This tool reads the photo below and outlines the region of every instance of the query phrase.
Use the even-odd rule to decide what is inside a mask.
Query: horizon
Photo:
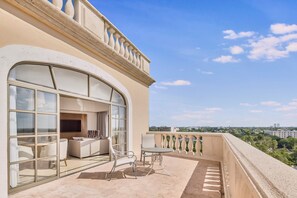
[[[89,1],[117,26],[143,52],[151,59],[151,75],[157,82],[150,87],[150,126],[183,126],[200,125],[232,127],[266,127],[278,123],[282,126],[292,127],[297,126],[297,93],[295,85],[297,81],[294,74],[297,73],[297,68],[295,64],[297,60],[297,1],[270,1],[242,0],[234,2],[230,0],[222,2],[217,0],[212,2],[190,0],[186,2],[165,0],[157,1],[140,1],[132,0],[114,1],[97,1],[91,0]]]

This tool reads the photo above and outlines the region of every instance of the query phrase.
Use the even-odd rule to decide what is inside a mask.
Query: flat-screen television
[[[60,120],[60,132],[81,132],[81,120]]]

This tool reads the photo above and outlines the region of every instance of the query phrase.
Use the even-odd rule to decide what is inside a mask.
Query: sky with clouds
[[[140,49],[151,59],[151,75],[157,82],[150,87],[150,126],[270,126],[277,122],[282,126],[297,126],[297,0],[214,0],[210,1],[204,0],[141,0],[115,0],[101,1],[89,0],[98,9],[113,23]]]

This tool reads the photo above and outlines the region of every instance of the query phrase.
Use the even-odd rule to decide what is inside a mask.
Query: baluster
[[[126,46],[125,53],[124,57],[128,59],[129,55],[129,45],[131,45],[127,42],[126,41]]]
[[[164,139],[165,141],[165,136],[166,135],[162,134],[162,148],[165,148],[165,144]]]
[[[137,58],[136,60],[136,54],[137,50],[135,48],[133,51],[133,61],[132,61],[136,66],[136,62]]]
[[[120,55],[122,55],[123,56],[125,52],[125,48],[124,44],[125,40],[124,38],[120,38],[121,45],[120,48],[120,53],[119,51]]]
[[[106,22],[105,24],[104,31],[104,41],[107,45],[109,41],[108,30],[109,26]]]
[[[73,18],[74,16],[74,8],[72,0],[67,0],[66,4],[65,5],[65,12],[69,17]]]
[[[140,53],[137,52],[136,60],[136,64],[140,69]]]
[[[178,152],[181,153],[183,148],[182,149],[183,136],[181,135],[179,135],[178,140]]]
[[[193,155],[193,136],[191,135],[189,135],[189,141],[188,146],[189,150],[189,154],[192,153]]]
[[[184,135],[182,135],[183,139],[182,144],[182,152],[186,152],[184,153],[188,152],[186,150],[186,136]]]
[[[173,144],[172,146],[173,141],[172,138],[173,137],[170,133],[169,138],[170,136],[169,143],[169,148],[173,148]]]
[[[108,45],[113,49],[114,49],[115,43],[114,36],[113,36],[115,32],[116,31],[112,28],[109,28],[110,36],[109,37],[109,41]]]
[[[172,138],[172,148],[175,152],[177,149],[176,150],[177,146],[176,148],[176,142],[177,140],[176,135],[173,135]]]
[[[197,137],[195,136],[193,136],[193,155],[196,155],[197,153]]]
[[[179,135],[176,135],[176,140],[175,144],[176,148],[176,151],[179,152]]]
[[[188,154],[190,150],[189,145],[190,140],[188,135],[186,135],[185,138],[185,143],[186,149],[185,147],[186,154]]]
[[[133,57],[132,52],[133,48],[130,44],[129,49],[129,55],[128,60],[131,61],[132,61]]]
[[[170,135],[166,134],[167,149],[168,148],[170,148]]]
[[[61,10],[63,6],[63,0],[53,0],[52,3],[52,4],[56,6],[57,9]]]
[[[197,140],[198,145],[197,146],[197,151],[200,155],[201,157],[203,153],[203,144],[202,146],[203,142],[203,138],[204,137],[200,136],[199,137]]]
[[[117,32],[115,35],[116,40],[115,43],[115,51],[119,53],[120,50],[120,46],[119,41],[120,36]]]

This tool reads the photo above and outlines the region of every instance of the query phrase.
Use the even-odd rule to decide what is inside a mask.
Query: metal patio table
[[[155,161],[158,159],[159,159],[159,163],[161,167],[162,165],[162,170],[163,170],[168,173],[166,174],[169,175],[170,175],[165,169],[164,165],[163,167],[163,155],[161,154],[173,152],[173,149],[169,148],[161,148],[157,147],[153,147],[151,148],[142,148],[142,152],[152,153],[154,155],[151,158],[151,160],[150,171],[146,174],[149,175],[153,169]]]

